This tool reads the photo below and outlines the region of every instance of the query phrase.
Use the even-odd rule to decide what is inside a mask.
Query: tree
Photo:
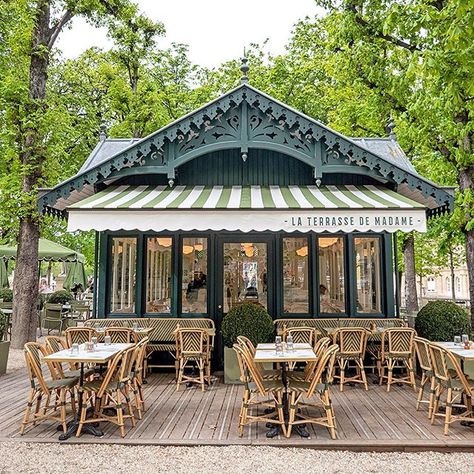
[[[52,117],[48,108],[47,91],[48,71],[54,46],[59,35],[74,16],[80,15],[99,25],[110,16],[118,18],[134,14],[133,4],[126,0],[85,0],[81,1],[63,0],[38,0],[31,2],[17,0],[9,3],[16,13],[17,28],[13,28],[6,36],[8,47],[19,54],[13,58],[20,64],[9,65],[7,80],[11,87],[2,90],[10,126],[10,130],[14,130],[16,145],[11,159],[13,167],[18,169],[20,178],[16,184],[16,194],[20,199],[14,205],[20,204],[19,210],[18,249],[14,285],[14,305],[12,339],[12,347],[20,348],[29,340],[34,339],[37,325],[36,300],[38,289],[38,276],[37,269],[40,220],[37,210],[37,197],[38,187],[44,183],[44,164],[47,160],[49,133],[55,123],[55,117]]]

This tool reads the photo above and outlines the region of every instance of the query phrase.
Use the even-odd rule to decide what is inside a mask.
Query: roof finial
[[[390,114],[390,118],[389,122],[387,126],[387,129],[389,133],[389,138],[393,140],[396,140],[396,135],[394,131],[395,127],[395,122],[394,122],[392,114]]]
[[[244,54],[242,58],[241,59],[242,63],[240,69],[242,73],[241,82],[241,84],[244,84],[248,82],[248,79],[247,74],[249,70],[248,62],[248,58],[246,56],[246,52],[244,47]]]
[[[107,137],[107,126],[104,120],[101,124],[100,127],[100,132],[99,137],[100,141],[105,141],[105,140]]]

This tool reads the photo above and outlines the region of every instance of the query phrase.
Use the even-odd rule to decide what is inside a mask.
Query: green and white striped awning
[[[243,231],[284,230],[350,232],[355,230],[368,231],[425,230],[426,220],[424,206],[389,189],[370,185],[358,186],[347,185],[341,186],[179,186],[172,188],[165,186],[134,186],[123,185],[110,187],[69,207],[69,230],[169,230],[239,230]]]

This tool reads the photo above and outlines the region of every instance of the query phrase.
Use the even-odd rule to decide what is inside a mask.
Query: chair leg
[[[291,435],[292,430],[295,419],[297,407],[296,404],[296,392],[291,392],[290,397],[289,417],[288,421],[288,425],[286,431],[286,436],[288,439]]]
[[[323,403],[328,425],[328,429],[333,440],[337,438],[337,435],[333,416],[334,414],[331,401],[330,399],[328,390],[325,390],[321,397],[321,400]]]
[[[340,391],[342,392],[344,388],[345,370],[345,364],[346,366],[345,360],[341,359],[340,359],[339,363],[340,369]]]
[[[414,367],[413,360],[411,359],[406,360],[406,362],[409,372],[410,385],[412,386],[416,394],[416,381],[414,371]]]
[[[387,384],[387,392],[390,392],[390,390],[393,378],[393,370],[394,362],[392,359],[388,359],[387,364],[388,373]]]
[[[431,416],[433,412],[433,408],[434,404],[436,389],[436,380],[434,376],[431,376],[430,387],[429,405],[428,416],[431,420]]]
[[[61,389],[60,394],[60,413],[61,423],[63,428],[63,432],[66,433],[67,432],[66,413],[66,389]]]
[[[424,391],[424,387],[428,379],[428,377],[423,372],[418,393],[418,395],[416,401],[416,410],[419,410],[420,405],[422,400]]]
[[[31,410],[36,392],[33,388],[32,390],[31,388],[29,398],[28,396],[27,406],[25,410],[20,430],[20,434],[23,435],[24,433],[25,428],[29,421]]]
[[[247,423],[248,404],[249,400],[249,394],[248,390],[245,390],[243,395],[241,413],[239,428],[239,436],[242,437],[243,435],[244,428]]]
[[[282,393],[278,393],[275,398],[277,405],[278,420],[279,420],[281,424],[280,424],[282,431],[283,435],[286,436],[286,429],[284,421],[283,400],[283,398]]]
[[[452,410],[452,388],[448,388],[447,390],[446,409],[445,418],[444,431],[444,435],[448,435],[450,422],[451,422]]]
[[[358,360],[359,364],[358,364],[360,371],[360,375],[361,377],[366,391],[368,391],[369,388],[368,387],[367,377],[365,371],[363,359],[362,358]]]
[[[117,419],[117,423],[120,428],[121,438],[125,437],[125,430],[123,414],[122,398],[121,395],[120,390],[116,390],[116,403]]]
[[[88,392],[84,392],[83,395],[83,402],[81,411],[80,416],[78,428],[76,432],[76,437],[80,437],[82,430],[86,420],[87,408],[87,404],[89,400],[90,396],[89,396]]]
[[[181,357],[178,362],[179,364],[178,376],[177,381],[177,386],[176,390],[178,391],[183,378],[184,372],[184,361]]]

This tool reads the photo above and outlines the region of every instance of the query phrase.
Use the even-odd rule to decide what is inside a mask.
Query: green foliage
[[[254,345],[271,341],[274,332],[274,328],[272,319],[265,309],[260,305],[252,303],[245,303],[235,306],[224,316],[222,323],[222,330],[224,345],[231,348],[236,341],[238,336],[245,336],[251,340]]]
[[[48,303],[59,304],[63,304],[71,302],[74,298],[71,292],[70,292],[66,290],[59,290],[57,291],[52,293],[48,299]]]
[[[7,330],[8,319],[4,312],[0,310],[0,342],[3,341],[4,335]]]
[[[0,289],[0,299],[4,300],[2,301],[5,302],[12,302],[13,300],[13,292],[11,289],[7,288],[2,288],[4,289]]]
[[[470,318],[466,311],[454,303],[447,301],[434,301],[429,303],[420,310],[415,321],[415,328],[419,336],[434,341],[452,341],[455,336],[460,336],[463,334],[470,334],[471,327],[470,324]]]

